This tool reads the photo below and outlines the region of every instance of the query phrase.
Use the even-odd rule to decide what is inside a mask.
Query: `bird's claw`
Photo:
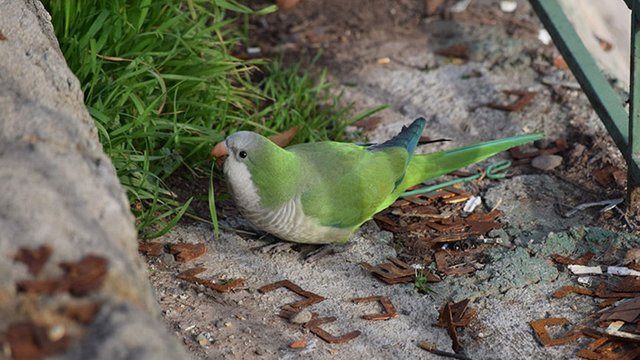
[[[265,254],[274,254],[284,252],[290,252],[296,244],[288,242],[277,241],[277,242],[261,246],[255,249],[259,252]]]
[[[303,257],[306,262],[314,262],[323,258],[328,255],[331,255],[347,251],[348,249],[352,247],[353,243],[349,243],[347,244],[339,244],[341,245],[333,244],[321,245],[304,254],[303,253]]]

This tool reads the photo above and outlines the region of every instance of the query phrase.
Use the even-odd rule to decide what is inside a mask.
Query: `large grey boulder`
[[[181,359],[187,356],[177,339],[170,335],[158,318],[158,312],[144,266],[137,252],[136,230],[123,189],[118,182],[113,165],[103,152],[93,122],[85,108],[79,82],[68,68],[58,46],[48,14],[38,0],[0,0],[0,275],[0,357],[16,355],[16,351],[42,350],[11,348],[10,338],[20,335],[18,323],[44,329],[55,350],[45,349],[68,359],[116,359],[120,358],[151,359]],[[65,290],[62,284],[55,290],[27,294],[17,288],[20,281],[61,279],[71,274],[71,270],[59,266],[63,262],[77,262],[89,254],[107,259],[107,272],[102,281],[93,277],[88,290]],[[13,260],[19,249],[32,249],[47,244],[52,251],[41,272],[33,275],[24,263]],[[94,305],[98,313],[80,321],[67,309],[78,309],[85,305]],[[93,266],[76,275],[81,277],[97,269]],[[55,342],[64,336],[67,346]],[[17,344],[30,345],[22,340]],[[34,343],[42,345],[42,338]]]

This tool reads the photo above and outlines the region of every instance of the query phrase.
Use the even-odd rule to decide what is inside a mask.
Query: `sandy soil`
[[[412,284],[386,286],[358,265],[362,260],[376,265],[391,256],[416,260],[400,236],[382,230],[372,221],[351,240],[351,248],[313,263],[302,261],[297,251],[266,255],[254,249],[266,243],[249,234],[225,231],[217,241],[206,224],[184,222],[159,242],[207,243],[208,254],[188,264],[177,263],[170,254],[149,258],[150,275],[167,325],[182,339],[195,358],[306,358],[363,358],[384,359],[437,358],[416,346],[424,339],[449,352],[452,343],[444,329],[432,327],[445,300],[470,298],[479,318],[461,332],[461,342],[473,359],[523,358],[532,359],[569,358],[589,341],[585,339],[564,347],[541,348],[527,322],[550,316],[565,316],[574,324],[583,322],[597,306],[595,299],[580,297],[558,300],[549,297],[559,287],[576,281],[548,259],[553,248],[570,257],[584,250],[579,236],[564,233],[573,226],[594,225],[622,232],[629,231],[627,222],[616,210],[600,213],[596,207],[568,219],[559,215],[575,204],[618,197],[624,193],[624,179],[613,179],[615,169],[624,169],[621,158],[583,94],[575,88],[575,80],[563,66],[553,45],[544,46],[536,37],[541,27],[527,3],[521,2],[514,13],[502,13],[496,1],[473,1],[465,11],[424,17],[423,1],[331,0],[326,1],[302,1],[295,9],[261,18],[252,23],[252,44],[259,46],[267,57],[283,52],[285,60],[309,62],[317,57],[312,69],[327,68],[331,78],[357,112],[383,103],[391,106],[379,114],[380,124],[370,129],[358,129],[374,142],[395,135],[402,125],[423,114],[428,119],[427,136],[451,138],[453,142],[420,149],[426,151],[528,132],[544,132],[549,141],[564,140],[568,146],[560,153],[562,164],[546,172],[527,165],[513,166],[510,178],[499,181],[484,180],[465,186],[466,191],[482,196],[485,211],[495,207],[502,211],[503,231],[493,235],[508,246],[490,246],[480,271],[462,277],[447,277],[428,294],[419,294]],[[322,327],[336,335],[358,330],[362,335],[345,344],[327,344],[304,327],[277,316],[281,305],[301,298],[282,289],[262,295],[257,288],[285,278],[327,299],[308,308],[322,316],[336,316],[337,321]],[[229,293],[220,293],[176,279],[177,273],[198,266],[209,269],[199,277],[216,280],[246,278],[244,285]],[[350,299],[374,295],[389,296],[400,316],[386,321],[368,321],[361,318],[363,314],[382,310],[378,305],[355,305]],[[499,111],[486,106],[492,102],[509,103],[504,90],[528,90],[536,93],[533,101],[518,112]],[[226,228],[248,228],[229,202],[223,202],[219,210]],[[465,51],[463,58],[437,55],[438,50],[459,44]],[[303,349],[291,349],[292,342],[305,340]],[[206,193],[206,185],[189,191]],[[601,168],[604,175],[600,179],[593,173]]]

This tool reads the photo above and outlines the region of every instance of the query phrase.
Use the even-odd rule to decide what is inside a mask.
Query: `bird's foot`
[[[279,241],[275,241],[277,242],[270,243],[256,248],[257,251],[264,254],[275,254],[283,252],[288,252],[292,251],[293,246],[298,245],[290,242]]]
[[[328,255],[332,255],[347,251],[349,249],[353,246],[353,243],[348,243],[346,244],[338,244],[316,245],[312,245],[314,248],[308,251],[302,251],[302,256],[306,262],[314,262],[323,258]]]

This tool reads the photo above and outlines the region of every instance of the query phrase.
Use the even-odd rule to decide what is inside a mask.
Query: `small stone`
[[[64,337],[66,333],[65,328],[63,325],[59,324],[55,324],[49,328],[49,330],[47,334],[50,341],[55,342],[59,341],[60,340]]]
[[[293,349],[302,349],[306,347],[306,341],[303,339],[299,340],[297,340],[293,342],[288,346]]]
[[[586,150],[586,146],[582,144],[578,143],[574,146],[574,147],[570,154],[570,158],[575,159],[576,159],[582,156],[583,155],[585,150]]]
[[[162,253],[164,254],[160,255],[160,261],[165,264],[171,264],[175,263],[175,259],[173,255],[168,253]]]
[[[289,321],[294,324],[305,324],[310,321],[312,317],[312,313],[308,310],[304,309],[292,315]]]
[[[219,320],[215,322],[214,325],[217,329],[222,329],[224,327],[224,323],[225,324],[223,320]]]
[[[393,233],[389,232],[390,231],[381,230],[375,235],[377,240],[382,243],[384,244],[388,244],[392,242],[394,237]]]
[[[233,324],[231,322],[224,322],[224,327],[229,327]]]
[[[201,333],[196,337],[196,341],[203,347],[207,346],[209,343],[209,341],[206,333]]]
[[[508,0],[510,1],[505,0],[503,1],[501,1],[499,6],[500,6],[501,11],[505,12],[506,13],[513,13],[517,8],[518,4],[516,1]]]
[[[553,169],[557,167],[562,164],[563,158],[558,155],[541,155],[536,157],[532,160],[531,165],[534,167],[544,171],[548,171]]]

